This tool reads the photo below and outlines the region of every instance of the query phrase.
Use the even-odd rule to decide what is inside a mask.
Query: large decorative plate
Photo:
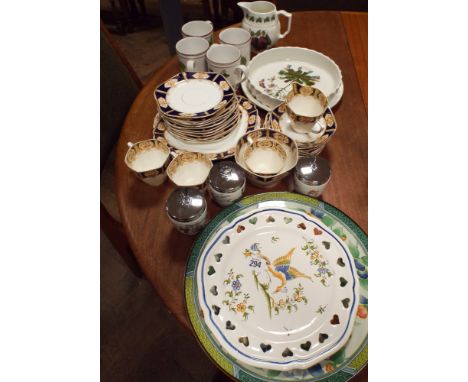
[[[157,102],[159,111],[166,115],[174,117],[195,119],[208,117],[215,114],[232,101],[235,96],[235,92],[224,77],[220,74],[212,72],[183,72],[177,74],[159,85],[154,92],[154,96]]]
[[[252,85],[249,85],[248,81],[244,81],[241,85],[244,95],[253,103],[258,107],[266,111],[271,111],[278,107],[282,102],[282,101],[266,99],[260,96],[255,97],[253,93],[249,88]],[[344,85],[342,81],[341,84],[336,93],[332,96],[328,98],[330,108],[334,108],[338,104],[342,97],[344,93]],[[262,98],[262,100],[259,99]]]
[[[358,372],[367,362],[367,237],[351,220],[339,211],[327,204],[305,196],[287,193],[268,193],[245,198],[236,204],[229,207],[211,221],[195,243],[188,262],[185,283],[186,301],[190,319],[199,340],[206,351],[224,372],[242,381],[266,381],[309,380],[346,381]],[[351,337],[339,351],[314,366],[284,371],[255,367],[248,363],[241,361],[239,355],[232,357],[225,343],[225,339],[219,340],[210,320],[220,315],[232,305],[230,294],[223,296],[223,300],[227,300],[227,304],[221,302],[217,316],[215,307],[206,307],[204,299],[216,292],[220,296],[226,292],[237,292],[250,285],[247,273],[236,279],[238,273],[234,272],[230,275],[230,263],[223,267],[222,262],[232,256],[231,252],[217,252],[213,254],[214,262],[209,264],[207,272],[213,273],[208,278],[227,269],[228,275],[222,279],[227,282],[210,291],[212,285],[203,286],[197,276],[198,271],[203,267],[204,254],[210,251],[209,247],[220,233],[221,244],[225,246],[239,247],[240,257],[238,262],[232,261],[233,268],[238,263],[247,262],[249,268],[250,261],[255,260],[258,250],[268,258],[270,267],[282,267],[287,266],[285,258],[277,261],[276,255],[266,251],[267,247],[278,245],[284,238],[276,239],[259,223],[266,209],[281,210],[294,217],[279,215],[283,222],[274,221],[268,223],[293,227],[293,221],[287,224],[288,219],[308,219],[296,224],[296,230],[305,232],[312,230],[311,237],[319,250],[319,254],[329,251],[321,241],[316,238],[325,234],[330,241],[330,250],[335,243],[346,258],[340,256],[345,263],[344,267],[337,263],[333,269],[329,256],[324,257],[329,260],[328,269],[336,273],[325,280],[330,282],[335,278],[343,277],[352,286],[352,277],[349,282],[341,273],[343,268],[352,269],[351,256],[357,269],[356,285],[352,290],[357,293],[357,285],[360,284],[360,294],[352,296],[346,301],[347,309],[343,304],[336,320],[329,306],[322,306],[323,313],[313,313],[316,320],[326,316],[329,321],[340,322],[339,327],[348,321],[353,328]],[[307,289],[305,282],[311,280],[298,276],[302,270],[295,266],[291,274],[291,268],[298,253],[310,260],[310,255],[301,254],[305,244],[290,256],[289,270],[290,278],[286,277],[286,286],[289,302],[284,297],[282,304],[277,297],[273,306],[278,307],[278,315],[275,308],[272,309],[272,317],[293,316],[296,309],[293,305],[298,309],[296,319],[302,320],[305,310],[314,304],[317,296],[308,296],[306,305],[303,298]],[[268,309],[260,311],[262,304],[255,305],[250,302],[255,299],[256,285],[255,279],[253,292],[248,294],[247,302],[243,293],[238,295],[241,299],[233,307],[236,312],[230,312],[237,319],[230,319],[228,325],[237,329],[252,326],[249,322],[255,323],[254,316],[259,311],[270,320]],[[266,233],[259,246],[245,240],[236,242],[233,237],[251,232],[255,235],[259,228],[247,228],[248,224],[254,227],[262,227],[260,231]],[[236,332],[237,347],[245,351],[255,340]],[[263,294],[263,303],[267,301],[261,283],[262,278],[274,278],[267,268],[257,276],[259,283],[259,293]],[[307,350],[299,347],[297,354],[310,352],[319,341],[308,339],[302,343]],[[293,356],[286,351],[287,358],[280,355],[281,360],[292,360],[296,349],[289,349]],[[227,240],[225,234],[234,223],[236,229]],[[357,315],[356,319],[348,318],[342,312],[352,312]],[[317,236],[313,231],[313,226],[323,232]],[[264,348],[268,349],[268,344],[273,348],[276,344],[264,343]],[[247,220],[257,218],[256,225]],[[262,266],[268,268],[267,262],[264,258]],[[323,343],[334,338],[332,333]],[[307,226],[305,230],[298,226],[302,223]],[[261,345],[257,343],[258,351],[262,353]],[[248,217],[245,224],[238,221]],[[312,284],[324,285],[319,281]],[[299,279],[303,289],[298,287]],[[205,290],[205,296],[198,293]],[[226,245],[221,241],[230,241]],[[278,287],[282,282],[278,279]],[[243,319],[246,312],[248,317]],[[243,255],[250,252],[250,256]],[[225,288],[226,284],[232,288]],[[298,285],[292,286],[295,281]],[[241,224],[244,228],[238,228]]]
[[[200,152],[208,155],[211,160],[217,160],[229,158],[234,156],[237,142],[240,137],[247,132],[255,129],[260,126],[260,119],[257,108],[244,97],[238,96],[240,108],[242,109],[242,116],[237,127],[227,136],[220,140],[212,142],[196,143],[185,142],[178,139],[167,134],[167,132],[163,122],[157,113],[153,122],[153,137],[167,144],[170,150],[177,153],[183,151]]]

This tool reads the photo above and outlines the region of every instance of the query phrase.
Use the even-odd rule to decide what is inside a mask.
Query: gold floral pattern
[[[333,126],[335,122],[333,116],[330,114],[326,114],[325,116],[325,120],[328,127],[329,127]]]
[[[247,101],[245,101],[242,103],[242,107],[247,110],[250,110],[252,107],[251,103]]]
[[[149,140],[150,141],[145,141],[141,142],[138,144],[138,148],[143,151],[154,147],[154,145],[153,141]]]
[[[170,88],[177,84],[179,82],[175,79],[171,79],[167,81],[164,84],[164,85],[166,88]]]
[[[168,105],[166,99],[162,97],[159,97],[158,100],[158,104],[162,107],[166,108]]]
[[[205,72],[198,72],[194,74],[193,77],[197,79],[205,79],[209,77],[209,75]]]
[[[251,124],[255,122],[255,115],[250,115],[249,118],[248,123]]]
[[[272,121],[272,126],[273,130],[280,131],[280,129],[281,131],[280,126],[277,120],[276,119]]]
[[[226,81],[220,81],[219,86],[222,88],[220,89],[227,90],[231,87],[230,86]]]
[[[284,113],[286,110],[286,106],[284,103],[282,104],[278,107],[278,111],[282,113]]]

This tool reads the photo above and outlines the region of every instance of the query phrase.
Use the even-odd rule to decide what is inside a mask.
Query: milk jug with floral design
[[[280,39],[284,37],[289,33],[291,28],[292,14],[283,10],[277,11],[275,4],[268,1],[255,1],[251,2],[237,2],[238,6],[244,11],[244,16],[241,27],[249,31],[252,37],[251,42],[253,52],[260,52],[273,46]],[[280,30],[281,28],[278,16],[283,14],[288,20],[287,30],[282,34]]]

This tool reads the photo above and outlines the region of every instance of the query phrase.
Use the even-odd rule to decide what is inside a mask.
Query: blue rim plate
[[[213,72],[182,72],[173,76],[159,85],[154,92],[154,96],[156,101],[159,112],[165,115],[173,117],[189,119],[195,119],[209,117],[223,110],[225,106],[229,104],[234,98],[235,92],[223,75]],[[188,80],[201,80],[210,81],[218,85],[222,93],[220,102],[213,107],[205,111],[193,113],[188,113],[179,111],[172,108],[167,100],[167,96],[171,88],[173,88],[178,84]],[[203,97],[202,93],[199,97]]]

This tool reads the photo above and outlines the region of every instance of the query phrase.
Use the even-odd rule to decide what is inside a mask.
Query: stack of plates
[[[322,128],[320,134],[308,133],[299,133],[293,130],[291,126],[291,120],[287,112],[284,104],[282,104],[271,113],[271,120],[267,121],[267,126],[275,130],[283,133],[292,139],[295,140],[298,148],[299,157],[305,157],[319,154],[325,147],[328,142],[335,133],[337,127],[335,118],[330,108],[327,109],[322,117],[317,122]]]
[[[367,237],[347,216],[326,203],[300,195],[276,192],[250,196],[224,210],[209,223],[194,245],[187,266],[185,284],[186,301],[191,322],[202,345],[215,362],[229,375],[241,381],[272,381],[309,380],[347,381],[363,367],[367,360]]]
[[[248,80],[242,83],[242,88],[247,97],[258,106],[267,110],[271,110],[277,107],[284,101],[286,96],[291,89],[292,82],[297,82],[301,84],[316,87],[328,96],[330,107],[336,106],[343,94],[342,74],[338,66],[332,59],[321,53],[310,49],[295,47],[280,47],[264,51],[251,60],[248,66]]]
[[[220,141],[231,133],[238,125],[242,115],[235,92],[223,76],[217,73],[205,72],[196,72],[194,73],[179,73],[158,86],[154,94],[157,102],[159,114],[164,122],[167,130],[172,136],[181,141],[195,143]]]

